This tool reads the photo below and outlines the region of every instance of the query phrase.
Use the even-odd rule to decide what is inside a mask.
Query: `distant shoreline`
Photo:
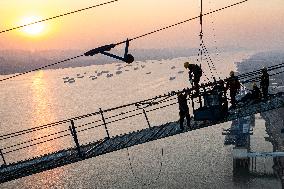
[[[78,50],[74,50],[60,51],[52,50],[50,51],[41,51],[37,52],[23,51],[0,51],[0,75],[4,76],[6,75],[25,72],[31,70],[63,60],[78,55],[82,54],[83,51]],[[135,57],[135,61],[158,60],[167,60],[182,57],[187,57],[194,56],[198,55],[198,49],[194,48],[176,48],[172,49],[136,49],[129,52]],[[84,67],[94,65],[98,65],[109,64],[114,63],[119,61],[108,57],[99,55],[92,57],[84,57],[57,65],[47,69],[59,69],[80,67]],[[239,51],[244,50],[243,48],[231,48],[216,48],[208,49],[210,53],[219,53]],[[114,54],[120,55],[124,54],[122,50],[120,51],[113,51]]]

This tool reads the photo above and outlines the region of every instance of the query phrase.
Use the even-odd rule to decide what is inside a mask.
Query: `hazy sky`
[[[101,45],[116,42],[139,35],[170,24],[181,21],[199,14],[200,0],[119,0],[118,2],[57,19],[45,22],[42,31],[39,35],[29,35],[22,30],[16,30],[9,32],[0,34],[0,49],[24,49],[28,50],[45,49],[89,49]],[[204,35],[206,46],[231,46],[255,48],[256,47],[261,47],[265,49],[276,49],[284,48],[284,0],[250,0],[246,3],[213,15],[204,17]],[[0,7],[1,16],[0,21],[0,31],[21,24],[22,20],[31,16],[36,16],[41,18],[45,18],[78,9],[94,5],[109,0],[85,0],[83,1],[73,0],[0,0]],[[198,47],[199,43],[199,20],[195,20],[180,26],[158,33],[131,43],[131,47],[136,48],[160,48],[183,47]],[[240,0],[204,0],[204,12],[234,3]]]

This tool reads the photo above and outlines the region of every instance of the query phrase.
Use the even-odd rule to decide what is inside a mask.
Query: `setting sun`
[[[22,33],[23,32],[28,35],[31,36],[36,36],[41,35],[44,31],[45,27],[44,23],[37,23],[39,24],[35,24],[28,26],[27,26],[22,29]],[[41,20],[41,18],[36,16],[29,16],[31,17],[27,17],[23,19],[22,18],[21,24],[28,24],[36,21]]]

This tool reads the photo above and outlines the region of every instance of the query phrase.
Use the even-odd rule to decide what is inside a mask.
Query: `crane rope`
[[[199,51],[198,55],[200,59],[200,66],[203,60],[203,54],[204,56],[206,61],[209,68],[211,75],[211,77],[214,81],[215,79],[214,75],[212,71],[213,69],[218,76],[218,74],[216,68],[213,61],[212,60],[208,50],[206,47],[205,43],[203,39],[204,34],[203,33],[203,0],[201,0],[201,4],[200,9],[201,7],[200,16],[200,31],[199,35],[200,39],[200,44]],[[199,59],[196,60],[199,62]],[[208,60],[209,58],[209,62]],[[211,9],[210,10],[211,12]],[[219,78],[220,80],[220,77]]]

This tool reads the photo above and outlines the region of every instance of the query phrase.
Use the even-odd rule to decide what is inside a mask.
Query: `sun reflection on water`
[[[34,117],[36,121],[32,125],[42,125],[48,123],[52,120],[54,120],[55,116],[51,108],[52,91],[52,87],[49,86],[49,80],[45,76],[44,71],[38,71],[32,78],[31,88],[32,100],[32,104],[31,108],[33,112]],[[62,147],[60,141],[54,140],[55,141],[46,142],[35,146],[30,153],[31,153],[35,156],[41,155],[59,150]],[[56,171],[52,171],[52,176],[50,175],[51,173],[45,172],[39,175],[41,181],[45,183],[41,186],[47,185],[47,186],[55,182],[57,183],[60,182],[61,178],[64,174],[62,169],[57,169]],[[48,127],[50,128],[43,129],[32,133],[31,138],[38,138],[55,133],[59,129],[56,127]],[[39,141],[51,139],[55,136],[51,136],[43,139]],[[52,183],[48,181],[52,179]]]

